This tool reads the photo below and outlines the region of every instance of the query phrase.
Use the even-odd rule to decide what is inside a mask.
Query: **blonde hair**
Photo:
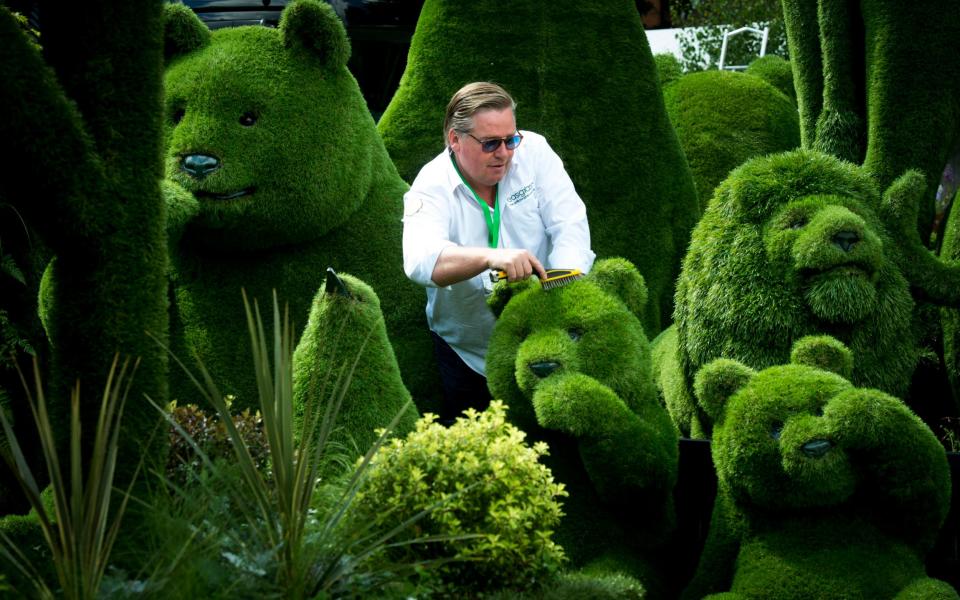
[[[497,84],[489,82],[473,82],[465,85],[456,92],[447,105],[443,128],[444,141],[446,145],[448,136],[450,130],[460,133],[470,132],[474,125],[473,118],[477,113],[487,110],[494,110],[498,111],[510,108],[515,114],[516,108],[516,103],[507,91]]]

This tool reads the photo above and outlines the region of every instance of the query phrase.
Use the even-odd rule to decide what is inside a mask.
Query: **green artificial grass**
[[[535,0],[462,2],[451,0],[426,0],[422,9],[399,88],[377,126],[402,177],[411,182],[421,167],[444,149],[442,126],[444,110],[452,94],[468,81],[487,80],[501,84],[517,99],[517,127],[543,133],[560,156],[588,210],[593,248],[599,257],[622,256],[633,262],[644,276],[651,296],[641,319],[649,336],[657,334],[670,320],[674,279],[699,211],[692,178],[665,111],[656,67],[634,2],[622,0],[540,2]]]
[[[312,405],[319,415],[323,415],[329,402],[339,403],[331,441],[341,444],[350,452],[350,460],[365,453],[378,439],[377,429],[387,427],[402,410],[403,415],[392,429],[392,435],[403,437],[412,430],[419,416],[403,383],[387,333],[378,297],[370,287],[358,279],[346,274],[337,275],[329,273],[325,284],[314,299],[309,318],[293,357],[293,393],[294,405],[301,419],[306,406]],[[338,381],[346,388],[341,395],[336,385]]]
[[[714,70],[689,73],[664,86],[664,97],[668,115],[674,127],[693,174],[699,196],[704,202],[711,197],[716,186],[727,177],[730,171],[751,157],[794,149],[800,145],[799,124],[796,108],[793,103],[776,88],[760,78],[741,73]]]
[[[276,291],[298,331],[306,322],[313,297],[323,284],[327,267],[349,272],[370,283],[380,297],[387,327],[405,381],[422,409],[439,399],[432,347],[423,312],[423,292],[403,275],[401,249],[402,195],[407,189],[389,158],[354,78],[345,67],[350,48],[342,24],[327,3],[305,0],[286,7],[279,29],[244,27],[217,30],[207,37],[204,26],[194,14],[171,5],[167,7],[168,61],[165,81],[167,177],[177,185],[168,186],[169,231],[173,266],[171,338],[174,354],[187,359],[195,354],[202,360],[223,392],[237,396],[238,407],[252,406],[257,396],[249,358],[241,291],[263,303]],[[189,161],[213,161],[218,168],[203,178],[183,170]],[[188,382],[173,381],[172,396],[185,403],[196,395]]]
[[[727,597],[750,599],[957,598],[956,592],[947,583],[926,577],[923,562],[950,507],[950,477],[944,450],[928,427],[899,400],[875,389],[859,388],[825,366],[843,372],[850,368],[850,351],[828,338],[804,338],[798,341],[790,364],[755,371],[732,359],[717,359],[697,373],[696,394],[701,407],[715,422],[712,453],[718,479],[718,492],[708,538],[695,576],[682,598]]]
[[[116,353],[140,359],[120,440],[119,486],[128,481],[158,422],[158,416],[145,402],[144,395],[163,400],[167,389],[167,355],[145,332],[163,341],[167,336],[166,275],[162,198],[158,182],[162,174],[161,151],[162,13],[160,3],[91,2],[49,4],[43,11],[42,54],[6,9],[0,7],[0,74],[0,95],[8,115],[0,124],[4,158],[0,179],[0,201],[14,208],[43,247],[55,257],[45,276],[44,321],[51,346],[48,372],[43,376],[50,400],[53,425],[64,436],[69,418],[69,391],[79,380],[84,390],[101,389]],[[97,395],[84,392],[80,411],[86,429],[92,429]],[[153,445],[144,453],[162,464],[162,447]],[[21,388],[6,390],[17,403],[23,401]],[[25,418],[18,427],[32,427]],[[92,435],[83,440],[89,448]]]
[[[796,105],[797,97],[794,82],[793,70],[789,61],[778,55],[768,54],[751,62],[744,73],[758,77],[766,81],[782,92]]]
[[[797,151],[749,160],[720,185],[694,233],[677,287],[675,333],[660,335],[656,348],[658,382],[672,416],[683,434],[709,438],[710,419],[696,408],[691,391],[694,374],[707,363],[723,355],[759,369],[787,362],[792,342],[807,334],[828,333],[849,346],[857,358],[851,380],[857,385],[877,388],[902,398],[906,394],[917,359],[917,343],[912,321],[914,305],[907,281],[901,271],[899,238],[888,232],[880,218],[880,194],[865,170],[820,153]],[[837,235],[857,237],[845,252]]]
[[[665,86],[679,78],[683,73],[681,65],[678,59],[672,53],[659,53],[653,55],[654,62],[657,70],[661,86]]]
[[[490,302],[498,316],[488,351],[488,381],[493,397],[509,403],[509,417],[535,441],[547,441],[551,451],[545,462],[570,493],[556,538],[570,557],[572,565],[592,574],[621,573],[637,578],[656,598],[668,583],[658,580],[658,559],[673,523],[672,491],[677,472],[677,433],[657,398],[651,375],[649,345],[639,319],[648,295],[639,272],[624,259],[598,260],[589,276],[559,288],[544,291],[534,280],[496,288]]]
[[[909,169],[918,169],[927,179],[927,192],[919,201],[918,224],[922,233],[928,236],[934,213],[934,193],[944,165],[960,141],[960,79],[954,75],[960,71],[960,55],[956,51],[956,40],[960,38],[960,13],[950,2],[922,2],[905,11],[895,0],[869,0],[852,4],[842,0],[832,0],[814,3],[803,0],[783,0],[785,20],[794,68],[804,148],[818,148],[863,165],[876,179],[882,190]]]

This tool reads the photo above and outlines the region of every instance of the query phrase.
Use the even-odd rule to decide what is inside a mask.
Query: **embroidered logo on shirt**
[[[517,204],[533,194],[534,190],[534,184],[530,183],[517,191],[510,195],[506,202],[510,205],[514,205]]]

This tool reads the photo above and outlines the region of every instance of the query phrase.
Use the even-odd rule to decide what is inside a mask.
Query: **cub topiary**
[[[695,577],[683,594],[683,598],[754,598],[805,599],[896,598],[955,599],[958,595],[947,583],[926,577],[923,562],[950,507],[950,478],[944,450],[927,426],[900,401],[878,390],[857,387],[848,381],[852,361],[849,349],[830,337],[807,337],[797,341],[790,364],[755,371],[735,360],[717,359],[699,371],[695,380],[698,403],[715,421],[712,449],[718,480],[718,493],[708,537]]]
[[[508,402],[510,419],[536,441],[547,441],[551,452],[546,461],[558,480],[566,485],[570,495],[557,536],[574,565],[590,573],[621,572],[638,578],[653,596],[663,591],[654,560],[673,524],[672,490],[676,479],[678,452],[677,433],[663,407],[659,404],[651,374],[649,347],[640,319],[647,295],[643,277],[624,259],[598,260],[590,274],[565,286],[546,290],[533,280],[496,288],[489,302],[498,317],[488,349],[488,381],[493,397]]]
[[[198,355],[224,393],[235,394],[239,406],[250,406],[257,396],[249,356],[240,291],[245,287],[248,297],[268,301],[273,290],[289,306],[293,322],[302,326],[328,266],[353,273],[374,286],[383,300],[388,331],[397,348],[401,371],[418,397],[429,398],[432,379],[431,344],[422,311],[422,291],[405,278],[400,264],[402,196],[407,188],[390,161],[356,82],[345,66],[350,50],[343,26],[329,5],[315,0],[300,0],[287,5],[278,30],[258,26],[220,29],[211,34],[193,13],[181,5],[167,5],[165,98],[167,123],[166,176],[187,190],[185,194],[167,189],[173,270],[171,341],[178,356]],[[173,397],[184,399],[194,390],[174,380]]]
[[[899,398],[905,395],[919,354],[912,324],[914,303],[899,264],[899,247],[880,219],[880,194],[868,174],[856,166],[816,152],[799,151],[753,159],[737,169],[718,188],[694,234],[676,289],[675,325],[654,341],[658,381],[670,413],[683,433],[697,437],[709,436],[710,418],[693,402],[691,389],[695,372],[718,357],[732,358],[759,369],[787,362],[792,342],[808,334],[829,333],[851,348],[858,359],[850,378],[856,385],[878,388]]]

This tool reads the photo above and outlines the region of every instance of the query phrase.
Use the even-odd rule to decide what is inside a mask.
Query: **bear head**
[[[312,0],[298,0],[284,9],[278,30],[257,26],[218,29],[211,33],[190,10],[181,5],[167,5],[165,55],[166,175],[194,194],[199,202],[199,215],[192,221],[189,232],[199,244],[229,251],[254,251],[318,238],[345,222],[363,202],[379,167],[374,162],[374,151],[383,148],[357,83],[345,66],[351,50],[343,26],[329,4]]]
[[[829,334],[850,347],[858,359],[852,377],[856,384],[879,388],[896,396],[905,393],[917,356],[912,328],[913,302],[907,282],[893,261],[896,248],[878,216],[880,194],[868,174],[856,166],[817,152],[798,151],[752,159],[734,171],[718,188],[694,234],[677,286],[675,315],[681,364],[687,381],[708,361],[723,356],[734,358],[758,369],[786,362],[793,342],[806,335]]]
[[[562,287],[544,290],[534,278],[513,285],[499,284],[489,302],[498,319],[488,347],[487,362],[487,378],[493,397],[507,401],[511,419],[526,431],[536,430],[538,425],[532,402],[535,393],[541,384],[558,375],[572,373],[583,374],[606,385],[636,411],[640,403],[656,396],[651,374],[649,345],[639,318],[646,303],[647,293],[643,278],[632,264],[622,258],[597,261],[589,274]]]

